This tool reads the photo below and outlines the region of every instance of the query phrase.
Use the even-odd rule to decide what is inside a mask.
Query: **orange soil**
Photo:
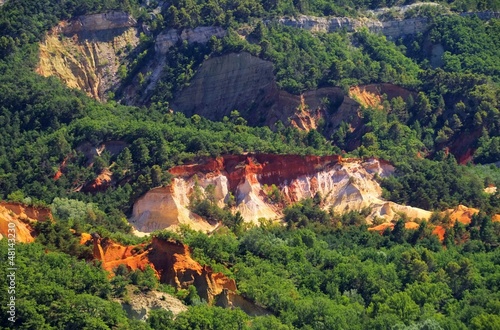
[[[473,215],[479,213],[479,209],[471,208],[462,205],[458,205],[455,209],[450,209],[442,213],[443,217],[447,213],[449,214],[451,221],[452,219],[452,224],[458,221],[464,224],[470,224]]]
[[[349,97],[350,97],[360,102],[361,105],[366,108],[371,108],[381,110],[384,108],[381,106],[382,100],[381,96],[369,91],[363,86],[354,86],[349,89]]]
[[[446,231],[446,229],[442,226],[439,225],[435,227],[432,233],[438,237],[441,242],[444,240],[444,236]]]
[[[315,173],[320,169],[330,165],[342,162],[342,157],[338,155],[324,156],[275,155],[269,154],[249,154],[247,155],[228,155],[216,158],[208,158],[204,159],[197,164],[183,165],[172,168],[169,172],[174,175],[178,176],[189,177],[199,173],[211,173],[218,174],[222,172],[228,173],[230,189],[232,192],[236,189],[239,183],[252,174],[259,175],[261,184],[280,184],[300,176]]]

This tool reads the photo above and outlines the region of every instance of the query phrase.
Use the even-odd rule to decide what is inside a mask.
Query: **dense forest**
[[[427,32],[393,41],[364,29],[355,32],[317,33],[264,22],[274,17],[302,14],[361,17],[369,10],[412,4],[416,1],[235,0],[211,1],[170,1],[158,15],[150,15],[156,1],[64,1],[7,0],[0,9],[0,199],[50,207],[56,221],[36,224],[36,243],[17,244],[17,324],[8,322],[6,286],[0,294],[1,328],[27,329],[496,329],[500,327],[500,225],[491,218],[500,211],[500,193],[484,194],[484,187],[500,185],[500,132],[500,21],[428,12],[431,22]],[[377,157],[393,162],[396,174],[380,181],[385,199],[438,212],[462,204],[482,210],[469,223],[447,226],[443,243],[432,233],[431,224],[423,221],[416,230],[405,230],[404,217],[394,224],[394,230],[368,231],[362,212],[338,214],[320,209],[321,199],[305,200],[284,210],[283,225],[263,221],[259,227],[242,225],[241,218],[200,199],[194,207],[196,213],[223,223],[222,229],[211,235],[184,228],[178,233],[155,233],[177,239],[191,247],[194,259],[236,280],[239,294],[269,312],[267,316],[251,317],[241,311],[207,305],[194,291],[177,293],[190,308],[176,317],[166,310],[153,310],[146,322],[129,319],[115,298],[122,297],[124,285],[133,285],[140,291],[158,290],[171,293],[173,288],[161,283],[149,272],[120,270],[112,280],[93,258],[91,248],[79,244],[78,234],[93,232],[128,245],[148,240],[133,236],[127,218],[134,202],[149,189],[170,183],[169,168],[205,157],[248,152],[309,155],[342,154],[346,157]],[[44,78],[35,73],[38,57],[38,43],[59,20],[111,10],[125,10],[151,28],[153,37],[165,29],[213,25],[225,27],[228,36],[204,44],[177,44],[169,50],[161,80],[144,106],[126,106],[114,99],[102,104],[77,90],[67,88],[56,77]],[[168,110],[171,99],[188,83],[204,59],[242,50],[273,63],[278,87],[293,94],[333,85],[345,89],[367,83],[389,83],[409,89],[411,97],[383,99],[382,109],[368,107],[361,110],[361,136],[346,121],[334,128],[327,122],[308,132],[281,123],[273,127],[248,127],[246,109],[238,109],[219,122]],[[459,1],[438,1],[452,12],[500,10],[500,1]],[[85,145],[97,146],[118,141],[126,145],[118,153],[85,154]],[[111,184],[102,191],[91,190],[91,184],[106,170],[110,172]],[[430,44],[440,44],[444,50],[440,61],[435,62]],[[1,256],[7,256],[8,242],[0,241]],[[435,213],[432,225],[447,223]],[[247,38],[240,38],[239,30],[250,29]],[[7,269],[1,266],[0,276],[6,279]],[[465,162],[459,156],[469,152]]]
[[[18,245],[17,263],[19,271],[17,305],[19,329],[123,328],[130,329],[394,329],[495,329],[500,322],[498,318],[500,298],[498,288],[500,226],[485,215],[476,216],[468,227],[458,223],[447,231],[444,247],[424,221],[417,230],[405,230],[403,221],[398,222],[392,232],[369,232],[358,214],[330,215],[318,208],[313,200],[294,206],[286,214],[287,227],[270,224],[248,230],[238,236],[228,231],[209,236],[186,228],[177,236],[191,247],[196,258],[236,279],[240,293],[271,312],[269,316],[250,317],[239,310],[224,309],[207,305],[195,294],[183,296],[190,309],[175,318],[165,310],[154,310],[147,322],[129,320],[119,304],[108,299],[120,295],[124,283],[130,283],[147,292],[156,288],[171,292],[167,287],[158,284],[157,279],[146,272],[119,275],[110,281],[105,272],[92,264],[77,260],[75,256],[84,257],[86,253],[65,224],[58,224],[39,228],[41,234],[35,243]],[[1,240],[0,245],[3,254],[7,249],[6,240]],[[2,295],[2,314],[7,303]],[[10,326],[3,318],[1,326]],[[306,216],[307,222],[295,220]]]

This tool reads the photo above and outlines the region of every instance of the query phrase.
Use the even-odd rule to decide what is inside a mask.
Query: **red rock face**
[[[210,267],[201,265],[191,258],[188,246],[175,241],[153,238],[152,245],[152,251],[149,255],[150,260],[159,273],[161,281],[172,285],[178,288],[185,289],[191,285],[196,286],[198,293],[202,299],[210,302],[225,289],[232,291],[236,291],[236,284],[234,280],[228,278],[221,273],[214,273]]]
[[[342,158],[338,155],[324,156],[275,155],[273,154],[250,154],[246,155],[229,155],[212,159],[205,159],[199,164],[178,166],[171,169],[170,173],[177,176],[190,177],[196,174],[208,174],[206,173],[218,174],[223,173],[228,175],[230,186],[230,190],[234,191],[239,184],[243,182],[245,178],[254,179],[255,180],[257,176],[260,183],[269,185],[274,184],[279,185],[303,175],[311,175],[329,166],[342,162]]]
[[[194,285],[197,289],[199,296],[208,302],[212,302],[224,289],[231,291],[236,291],[236,284],[234,280],[227,277],[221,273],[214,273],[210,267],[201,265],[191,258],[190,251],[188,246],[179,242],[171,240],[165,240],[154,237],[149,246],[142,245],[136,246],[123,246],[109,240],[102,240],[98,237],[93,237],[93,248],[94,258],[102,261],[103,268],[111,272],[120,265],[125,265],[128,269],[133,270],[139,269],[144,270],[148,266],[152,268],[162,283],[167,283],[174,286],[179,289],[187,289],[190,285]]]

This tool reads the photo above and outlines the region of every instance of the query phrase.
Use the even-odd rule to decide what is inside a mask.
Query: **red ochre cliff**
[[[209,231],[215,227],[189,210],[190,197],[196,188],[205,194],[205,190],[209,185],[213,186],[213,196],[217,204],[222,207],[232,195],[237,205],[233,207],[232,212],[240,212],[245,221],[257,223],[259,218],[276,219],[281,218],[283,208],[288,204],[314,197],[318,192],[323,198],[323,208],[328,209],[333,208],[337,213],[349,210],[360,210],[366,207],[372,208],[372,212],[367,218],[368,223],[376,216],[390,222],[399,211],[405,213],[411,218],[430,218],[431,212],[385,201],[381,199],[382,190],[375,176],[385,177],[394,172],[393,166],[383,161],[375,159],[342,159],[339,155],[324,156],[272,155],[268,154],[249,154],[245,155],[231,155],[209,159],[203,159],[195,164],[174,167],[170,171],[174,178],[169,186],[152,189],[135,203],[130,221],[139,232],[149,232],[166,228],[173,229],[182,224],[189,224],[193,229]],[[268,197],[269,187],[273,185],[277,186],[282,202],[277,202]]]
[[[194,285],[197,289],[200,297],[210,303],[212,303],[216,297],[225,291],[236,292],[236,286],[235,281],[220,273],[213,272],[211,268],[207,266],[203,266],[191,258],[189,246],[173,240],[167,240],[154,237],[149,245],[125,246],[116,243],[108,239],[101,239],[98,235],[94,234],[91,236],[85,234],[81,236],[83,244],[88,240],[92,240],[94,258],[101,261],[104,269],[111,272],[120,265],[124,265],[130,270],[144,270],[148,265],[153,269],[162,283],[167,283],[179,289],[187,289],[190,285]]]
[[[337,155],[325,156],[308,156],[286,155],[264,154],[250,154],[248,155],[229,155],[212,159],[206,159],[201,164],[183,165],[172,168],[169,172],[175,176],[184,177],[190,177],[194,175],[217,175],[223,173],[228,173],[229,189],[234,190],[248,177],[256,178],[258,175],[258,181],[262,184],[282,184],[303,175],[312,175],[328,167],[342,162],[342,157]]]

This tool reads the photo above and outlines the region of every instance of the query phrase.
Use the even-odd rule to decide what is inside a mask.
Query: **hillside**
[[[500,329],[499,260],[500,228],[500,3],[496,1],[454,1],[440,2],[285,0],[154,1],[74,0],[0,0],[0,254],[7,259],[0,276],[8,279],[8,288],[0,297],[1,329]]]

